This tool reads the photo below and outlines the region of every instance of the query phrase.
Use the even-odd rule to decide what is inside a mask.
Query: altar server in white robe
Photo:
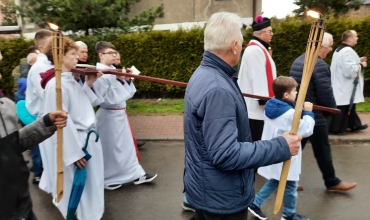
[[[265,110],[265,122],[262,136],[262,140],[269,140],[283,135],[284,132],[289,132],[291,129],[295,111],[294,101],[295,101],[297,92],[296,90],[298,83],[291,77],[279,76],[273,83],[273,89],[276,97],[271,99],[266,103]],[[308,219],[300,216],[296,213],[297,187],[301,171],[302,149],[300,149],[297,155],[292,157],[284,195],[284,206],[282,219],[297,219],[306,220]],[[283,163],[279,163],[259,168],[257,173],[269,180],[256,195],[252,204],[248,209],[254,215],[260,219],[266,219],[266,216],[262,213],[260,209],[262,205],[268,198],[271,194],[277,190],[282,169]],[[300,121],[297,134],[307,137],[312,135],[315,123],[314,116],[312,112],[313,103],[305,102],[303,109],[303,116]]]
[[[79,83],[75,80],[73,74],[69,71],[76,66],[77,60],[77,47],[71,39],[65,37],[64,44],[64,54],[62,68],[62,90],[63,110],[68,111],[68,124],[63,130],[63,151],[64,189],[62,201],[55,204],[64,217],[67,215],[67,211],[74,175],[76,170],[76,166],[86,168],[87,176],[85,185],[77,211],[76,215],[79,220],[98,220],[102,218],[104,210],[104,167],[102,149],[100,141],[96,142],[94,133],[89,139],[87,150],[92,157],[87,161],[83,158],[85,155],[82,149],[84,147],[88,132],[94,130],[95,116],[93,106],[102,102],[102,98],[95,94],[91,88],[97,77],[98,76],[87,76],[85,84],[81,87]],[[45,113],[56,109],[56,96],[54,68],[46,72],[41,74],[42,78],[41,85],[45,87],[44,108]],[[52,163],[56,165],[56,147],[50,147],[54,150],[45,158]],[[55,199],[56,193],[56,166],[54,166],[52,182],[52,187],[53,196]],[[50,139],[56,146],[56,133]],[[52,59],[50,50],[48,56]]]
[[[369,126],[366,124],[362,125],[361,121],[356,112],[356,104],[364,101],[363,88],[364,90],[364,78],[363,69],[367,67],[367,57],[361,57],[361,59],[353,48],[357,44],[358,38],[356,31],[352,30],[347,30],[342,35],[342,43],[334,52],[331,65],[331,78],[335,100],[337,105],[337,108],[341,110],[341,115],[334,115],[329,126],[330,132],[337,134],[344,134],[348,127],[353,132],[357,132],[365,129]],[[354,85],[353,83],[356,77],[359,77],[358,82],[359,80],[354,96],[353,105],[350,110],[350,101]]]
[[[105,74],[94,83],[94,90],[104,98],[104,102],[101,103],[96,115],[97,119],[96,124],[97,129],[100,135],[103,149],[104,161],[104,181],[105,189],[112,190],[120,188],[122,184],[134,181],[135,185],[152,182],[158,175],[146,174],[139,162],[137,157],[129,122],[126,113],[126,101],[132,97],[136,90],[133,83],[124,82],[123,78],[113,75]],[[101,61],[95,67],[100,70],[107,69],[115,69],[112,65],[114,62],[117,52],[114,46],[108,42],[101,41],[96,44],[95,48]]]
[[[36,32],[34,40],[36,46],[40,53],[38,53],[36,62],[32,66],[29,71],[28,75],[27,84],[27,88],[26,92],[27,96],[25,100],[27,110],[33,115],[39,118],[43,117],[43,102],[44,90],[40,84],[41,78],[40,73],[52,68],[53,66],[46,56],[45,53],[45,48],[51,40],[52,36],[52,32],[50,30],[42,29]],[[50,172],[53,168],[54,164],[50,164],[45,158],[46,153],[51,150],[51,146],[46,140],[39,144],[40,151],[41,157],[43,164],[43,173],[40,180],[39,187],[46,192],[51,193],[51,183],[52,181],[49,175]]]
[[[238,77],[238,84],[242,92],[262,96],[274,97],[272,86],[273,81],[276,77],[276,66],[268,50],[270,42],[271,42],[273,35],[270,19],[258,15],[252,25],[253,31],[253,37],[249,43],[243,54]],[[267,101],[244,97],[247,106],[252,138],[253,141],[261,140],[262,133],[264,122],[264,106]]]

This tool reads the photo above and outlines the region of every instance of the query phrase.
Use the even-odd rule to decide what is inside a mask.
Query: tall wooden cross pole
[[[302,112],[302,108],[304,103],[308,87],[312,74],[314,68],[316,63],[323,38],[325,31],[326,24],[321,17],[319,13],[312,11],[308,11],[307,14],[318,19],[317,21],[313,22],[311,28],[310,33],[307,44],[304,65],[300,87],[295,109],[295,112],[290,133],[293,134],[297,134],[298,129],[300,122]],[[283,166],[277,191],[274,209],[274,214],[277,214],[281,208],[282,203],[288,174],[291,162],[291,158],[283,163]]]
[[[62,110],[62,95],[61,82],[62,62],[64,54],[64,47],[63,36],[61,32],[60,33],[59,28],[56,24],[49,23],[49,26],[54,30],[52,38],[52,51],[54,67],[55,71],[56,93],[56,105],[57,110]],[[63,128],[57,128],[57,186],[57,190],[56,195],[57,193],[56,202],[59,203],[63,196],[64,171],[63,170]]]

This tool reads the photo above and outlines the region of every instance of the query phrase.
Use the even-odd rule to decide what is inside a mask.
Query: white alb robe
[[[34,115],[39,117],[39,118],[43,116],[43,106],[44,90],[41,86],[40,81],[41,83],[41,78],[40,73],[45,72],[53,67],[53,66],[46,56],[45,54],[39,53],[37,57],[37,61],[33,64],[29,71],[27,79],[27,86],[26,93],[27,95],[25,100],[26,102],[26,107],[30,114]],[[53,166],[53,164],[49,164],[45,158],[47,153],[51,150],[51,146],[46,144],[47,142],[45,141],[41,143],[40,142],[39,147],[41,156],[43,163],[43,173],[42,178],[39,184],[39,187],[46,192],[51,193],[51,187],[52,181],[48,174],[50,172],[49,168]]]
[[[336,102],[337,106],[349,105],[354,85],[353,86],[353,82],[357,74],[360,69],[359,62],[360,64],[360,58],[357,54],[350,46],[342,48],[339,52],[336,51],[334,52],[331,64],[331,77],[333,92]],[[364,85],[364,76],[362,72],[360,72],[359,79],[359,83],[358,83],[354,98],[354,103],[364,102],[364,97],[363,93]]]
[[[260,47],[267,52],[271,64],[272,70],[273,79],[277,78],[276,77],[276,68],[275,63],[265,47],[261,43],[256,40],[251,40],[250,43],[254,42],[260,46],[252,45],[246,48],[243,54],[238,77],[238,84],[242,92],[262,96],[269,96],[268,84],[266,72],[266,58],[264,53]],[[258,100],[251,98],[245,97],[244,96],[248,111],[248,117],[251,119],[260,120],[264,120],[264,111],[262,106],[260,106]]]
[[[137,156],[129,123],[124,108],[126,108],[126,101],[132,97],[136,91],[135,85],[131,82],[129,86],[127,82],[123,85],[118,81],[115,75],[106,74],[99,78],[94,84],[94,90],[104,98],[104,102],[100,104],[100,107],[96,115],[97,119],[96,124],[97,129],[100,135],[103,149],[104,161],[104,186],[127,183],[139,178],[145,174],[145,172],[139,163]],[[112,65],[111,67],[97,63],[97,69],[115,69]]]
[[[56,205],[64,217],[66,216],[74,175],[76,169],[75,162],[85,156],[82,149],[84,147],[88,131],[94,129],[95,115],[92,105],[96,105],[102,101],[102,98],[95,94],[85,83],[83,87],[74,79],[72,73],[62,73],[62,88],[63,110],[68,111],[68,118],[67,125],[63,130],[64,191],[62,200]],[[80,220],[97,220],[101,219],[104,212],[104,167],[102,149],[100,140],[95,143],[95,134],[91,134],[89,140],[87,150],[92,157],[87,163],[86,167],[87,177],[85,185],[77,211],[77,218]],[[45,90],[44,103],[44,112],[50,112],[56,109],[55,77],[47,83]],[[46,157],[47,161],[53,164],[52,171],[49,175],[52,175],[52,196],[56,198],[56,147],[50,146],[52,150]],[[56,146],[56,133],[47,140],[54,146]]]
[[[285,132],[290,132],[294,114],[294,109],[290,109],[280,116],[274,119],[270,119],[265,115],[264,127],[262,136],[262,140],[270,140],[277,137],[282,135]],[[287,180],[292,181],[299,181],[299,175],[301,174],[302,152],[301,147],[297,155],[291,158],[291,163],[289,171]],[[257,173],[267,179],[274,179],[279,181],[282,169],[283,162],[259,168]],[[315,121],[312,117],[308,115],[304,115],[300,122],[299,128],[297,133],[304,137],[308,137],[312,135]]]

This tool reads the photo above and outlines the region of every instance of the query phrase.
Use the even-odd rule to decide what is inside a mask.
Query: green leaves
[[[342,14],[348,13],[347,12],[351,9],[358,10],[363,2],[365,1],[363,0],[295,0],[294,4],[295,4],[300,7],[292,12],[294,12],[298,15],[303,15],[306,10],[306,8],[312,9],[318,11],[324,15],[325,16],[330,16],[331,14],[337,17]]]
[[[45,27],[46,22],[52,22],[58,24],[62,30],[76,32],[81,31],[88,35],[91,33],[101,33],[104,29],[102,28],[113,28],[114,31],[119,32],[130,32],[134,26],[140,26],[145,25],[149,26],[143,30],[146,31],[152,26],[156,18],[161,18],[164,14],[164,8],[163,4],[155,8],[151,8],[147,11],[144,11],[130,20],[128,17],[132,4],[139,2],[140,0],[65,0],[48,0],[44,1],[34,0],[24,0],[24,5],[21,7],[16,7],[20,12],[22,16],[28,18],[41,27]]]

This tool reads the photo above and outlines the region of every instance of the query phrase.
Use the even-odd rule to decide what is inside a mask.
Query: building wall
[[[155,23],[158,24],[168,24],[173,23],[192,22],[207,21],[212,14],[216,12],[225,11],[232,12],[236,13],[243,18],[252,17],[253,13],[253,0],[141,0],[140,2],[133,5],[130,12],[129,16],[130,18],[138,14],[142,11],[147,10],[152,7],[156,7],[163,3],[164,7],[164,18],[157,19]],[[257,14],[261,13],[262,5],[262,0],[255,0],[256,4],[256,12]]]

